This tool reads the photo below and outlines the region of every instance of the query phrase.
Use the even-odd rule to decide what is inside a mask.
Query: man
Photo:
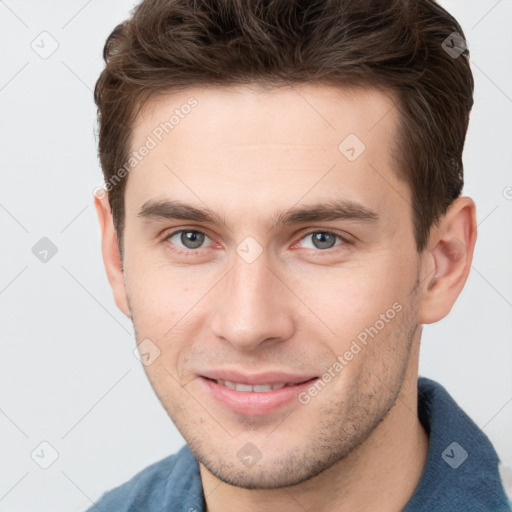
[[[476,238],[475,203],[463,195],[462,151],[473,99],[473,81],[462,29],[453,17],[431,0],[371,1],[156,0],[139,3],[130,19],[116,28],[105,44],[106,66],[94,89],[100,123],[99,152],[108,194],[94,199],[102,232],[103,257],[117,306],[133,321],[142,362],[155,393],[188,444],[178,452],[145,469],[121,486],[105,494],[90,510],[121,511],[407,511],[504,511],[510,509],[497,470],[499,460],[490,442],[439,383],[417,376],[422,325],[439,321],[449,313],[468,277]]]

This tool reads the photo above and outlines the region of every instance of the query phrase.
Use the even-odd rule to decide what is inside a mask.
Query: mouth
[[[265,393],[281,389],[287,387],[291,387],[308,382],[316,380],[318,377],[309,378],[298,382],[280,383],[257,384],[253,385],[244,383],[240,383],[219,379],[211,379],[207,377],[203,377],[206,379],[216,383],[217,384],[239,392],[244,392]]]
[[[319,377],[303,378],[289,382],[276,382],[270,379],[266,382],[262,382],[262,378],[258,383],[239,382],[202,376],[198,379],[202,384],[204,392],[225,410],[248,416],[268,416],[286,407],[303,407],[298,399],[299,395],[305,391],[317,381]]]

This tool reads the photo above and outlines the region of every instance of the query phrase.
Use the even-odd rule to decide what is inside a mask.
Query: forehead
[[[269,88],[253,84],[244,86],[224,86],[196,88],[160,95],[146,103],[135,123],[133,147],[143,144],[145,135],[153,134],[155,139],[179,139],[180,143],[194,148],[211,149],[209,142],[219,147],[219,140],[213,136],[220,133],[228,137],[227,144],[245,145],[241,150],[251,149],[246,144],[288,144],[313,147],[316,142],[317,148],[335,145],[348,133],[353,133],[365,142],[385,136],[393,136],[397,126],[396,100],[392,93],[366,87],[343,88],[309,83]],[[191,136],[191,132],[206,136],[202,141]],[[252,140],[246,140],[248,133]]]
[[[132,154],[139,154],[138,159],[133,159],[126,190],[126,206],[136,208],[149,199],[170,197],[189,200],[194,203],[217,201],[216,205],[208,204],[213,210],[224,208],[223,214],[229,205],[247,208],[247,213],[263,203],[276,209],[300,201],[317,200],[328,192],[329,198],[342,197],[358,201],[376,210],[388,210],[395,203],[395,209],[405,210],[410,191],[396,175],[396,163],[391,156],[398,125],[394,96],[372,88],[343,88],[314,84],[306,84],[266,89],[258,86],[232,86],[193,88],[158,97],[147,104],[133,126]]]

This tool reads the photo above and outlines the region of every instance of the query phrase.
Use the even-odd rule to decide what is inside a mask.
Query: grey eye
[[[336,244],[336,239],[342,239],[339,235],[332,233],[324,231],[319,231],[317,232],[313,232],[306,235],[302,238],[302,240],[306,239],[310,237],[313,243],[313,247],[308,247],[315,249],[329,249],[333,248]]]
[[[204,242],[205,238],[207,238],[205,234],[198,231],[192,230],[180,230],[182,231],[177,231],[170,236],[169,239],[172,243],[177,243],[173,239],[174,237],[179,236],[179,242],[187,249],[193,250],[201,247]]]

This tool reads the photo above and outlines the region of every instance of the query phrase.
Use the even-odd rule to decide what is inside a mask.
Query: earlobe
[[[106,193],[101,199],[95,195],[94,202],[101,233],[102,254],[107,277],[113,292],[115,302],[118,307],[127,317],[131,318],[131,314],[127,299],[122,262],[119,250],[117,236],[114,226],[111,210],[108,200],[108,196]]]
[[[473,252],[476,241],[476,208],[473,200],[468,197],[460,197],[454,201],[439,224],[431,234],[431,245],[424,257],[429,260],[431,268],[433,261],[434,267],[433,276],[427,280],[423,290],[419,315],[419,322],[423,324],[437,322],[448,314],[464,286],[471,268]]]

